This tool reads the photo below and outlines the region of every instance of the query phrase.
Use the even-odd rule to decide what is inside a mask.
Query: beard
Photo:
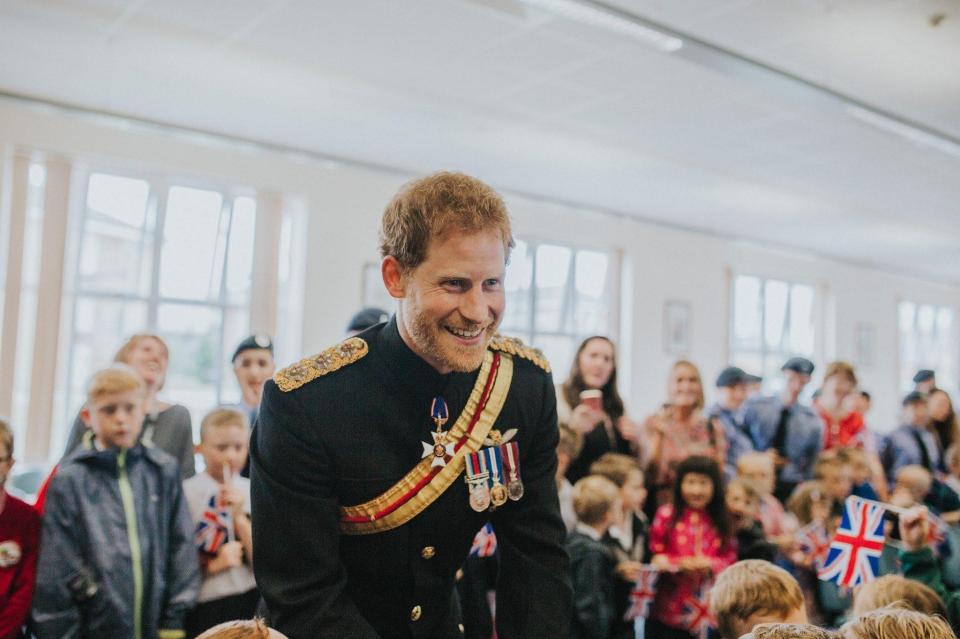
[[[456,343],[456,338],[442,326],[447,325],[467,331],[474,331],[482,325],[459,321],[436,321],[418,309],[413,305],[409,305],[410,316],[408,330],[413,341],[422,352],[439,365],[457,372],[472,372],[481,366],[489,342],[495,333],[499,322],[493,318],[485,327],[480,341],[475,345],[467,346]]]

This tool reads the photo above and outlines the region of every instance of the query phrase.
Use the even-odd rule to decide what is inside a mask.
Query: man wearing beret
[[[723,429],[727,443],[727,457],[724,472],[729,480],[736,475],[736,463],[741,455],[755,450],[749,429],[744,420],[744,406],[747,396],[747,387],[749,376],[739,367],[730,366],[724,369],[717,378],[715,385],[717,389],[717,400],[708,411],[709,417]]]
[[[924,394],[928,394],[936,388],[936,384],[935,371],[928,369],[922,369],[917,372],[913,378],[913,381],[915,385],[915,391]]]
[[[757,450],[768,451],[775,456],[777,472],[775,495],[780,502],[785,502],[797,484],[810,478],[813,465],[822,447],[822,421],[812,408],[799,403],[800,394],[809,382],[815,365],[805,357],[793,357],[783,365],[784,387],[779,395],[759,398],[748,402],[745,421]]]
[[[541,353],[495,333],[505,306],[503,279],[512,239],[509,217],[501,197],[483,182],[458,173],[438,173],[405,185],[386,208],[380,230],[383,282],[398,304],[396,316],[280,372],[267,384],[251,445],[255,573],[275,628],[294,639],[336,638],[455,638],[464,633],[454,594],[455,574],[466,558],[475,534],[489,520],[495,529],[501,561],[496,602],[497,633],[501,639],[567,637],[571,596],[555,480],[558,431],[552,377]]]

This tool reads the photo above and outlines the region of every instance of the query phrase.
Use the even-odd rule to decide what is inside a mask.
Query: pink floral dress
[[[695,572],[662,573],[659,578],[656,595],[651,610],[651,617],[668,626],[689,630],[688,619],[688,602],[695,598],[705,602],[711,582],[722,570],[736,561],[736,547],[732,538],[722,539],[706,511],[702,509],[685,509],[679,521],[671,528],[674,507],[668,504],[659,508],[649,533],[649,544],[652,555],[665,554],[675,566],[681,558],[702,555],[711,559],[712,569],[710,574]]]

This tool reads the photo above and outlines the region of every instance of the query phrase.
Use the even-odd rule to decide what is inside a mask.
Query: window
[[[507,306],[501,330],[543,350],[555,371],[564,377],[581,340],[591,335],[600,334],[616,339],[612,317],[615,281],[613,272],[615,261],[609,253],[530,241],[517,241],[507,271],[505,285]]]
[[[798,356],[813,358],[815,346],[815,290],[812,286],[743,275],[735,277],[732,289],[733,320],[730,340],[731,362],[749,373],[763,375],[766,390],[776,390],[780,378],[778,374],[782,365],[789,357]]]
[[[229,350],[249,333],[250,302],[257,201],[245,195],[96,172],[89,176],[85,201],[77,226],[73,263],[66,267],[65,309],[71,308],[66,347],[61,361],[66,361],[67,373],[56,414],[63,417],[55,424],[52,441],[53,455],[60,451],[65,434],[83,400],[83,386],[95,370],[108,364],[124,338],[138,332],[154,332],[165,338],[171,353],[167,379],[161,394],[190,408],[196,431],[203,414],[215,405],[240,399],[228,364]]]
[[[914,388],[913,378],[916,372],[921,369],[935,370],[938,386],[953,390],[957,389],[957,357],[954,322],[954,311],[950,308],[904,301],[898,305],[900,348],[900,358],[899,383],[901,392],[906,393]]]

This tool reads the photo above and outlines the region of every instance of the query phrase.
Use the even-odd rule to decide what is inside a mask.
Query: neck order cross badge
[[[447,459],[455,454],[455,445],[447,440],[447,434],[443,429],[449,418],[448,409],[444,399],[440,396],[436,396],[431,403],[430,416],[436,426],[436,430],[431,435],[434,443],[422,442],[423,450],[422,458],[433,457],[430,467],[446,467]]]

